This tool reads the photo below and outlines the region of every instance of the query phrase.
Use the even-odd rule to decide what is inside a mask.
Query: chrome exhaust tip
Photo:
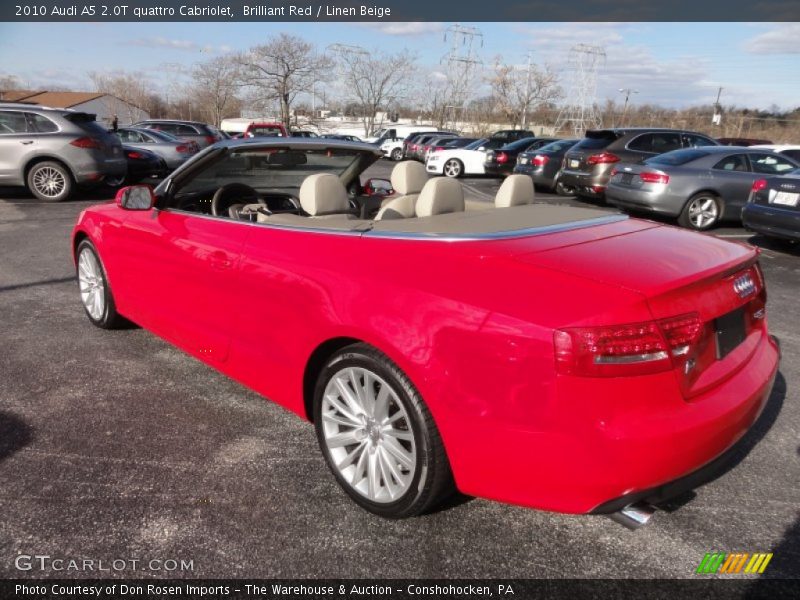
[[[631,530],[635,530],[649,522],[656,510],[654,506],[644,503],[635,503],[627,506],[616,512],[609,515],[612,520]]]

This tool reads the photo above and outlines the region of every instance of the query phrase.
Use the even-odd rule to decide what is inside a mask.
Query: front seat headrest
[[[465,204],[462,186],[457,180],[440,177],[429,180],[422,189],[416,204],[416,217],[422,217],[455,212],[461,212],[465,210]]]
[[[391,184],[396,194],[418,194],[422,189],[428,180],[428,176],[424,166],[420,163],[415,161],[405,161],[397,164],[393,169],[391,175]]]
[[[299,190],[299,198],[302,210],[312,216],[320,216],[330,214],[345,213],[349,212],[349,202],[347,192],[341,181],[337,176],[327,173],[309,175],[305,178]]]
[[[521,174],[512,174],[507,177],[500,187],[496,195],[495,202],[495,206],[499,208],[508,207],[533,203],[535,194],[532,178],[530,176]]]

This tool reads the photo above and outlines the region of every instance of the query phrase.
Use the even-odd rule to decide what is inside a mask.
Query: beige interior
[[[347,191],[338,176],[328,173],[312,174],[304,179],[299,191],[299,199],[302,209],[312,217],[349,212],[349,205]]]
[[[499,188],[495,198],[495,207],[500,208],[530,204],[534,202],[535,194],[533,182],[530,176],[519,174],[512,174],[507,177]]]
[[[424,166],[420,163],[415,161],[404,161],[397,164],[393,169],[391,175],[391,181],[395,196],[385,202],[376,216],[376,220],[403,218],[411,218],[416,216],[415,208],[419,194],[429,179]]]
[[[440,177],[429,180],[424,186],[416,203],[416,217],[425,217],[456,212],[463,212],[465,208],[463,189],[460,183],[453,179]]]

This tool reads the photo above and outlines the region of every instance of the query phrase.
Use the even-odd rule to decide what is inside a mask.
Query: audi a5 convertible
[[[429,178],[422,165],[410,161],[397,164],[389,182],[361,181],[361,175],[382,153],[373,145],[319,138],[230,140],[212,145],[185,163],[157,187],[135,186],[120,189],[115,202],[87,208],[79,217],[72,240],[81,300],[91,324],[107,329],[132,321],[313,423],[324,459],[341,487],[362,508],[389,518],[409,517],[431,509],[454,491],[529,507],[572,513],[629,513],[691,483],[725,457],[758,417],[770,393],[779,362],[778,343],[768,334],[764,282],[755,248],[606,211],[536,204],[530,176],[512,174],[503,182],[494,205],[480,209],[465,201],[459,181],[445,177]]]

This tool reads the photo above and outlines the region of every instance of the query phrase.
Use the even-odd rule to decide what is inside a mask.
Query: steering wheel
[[[224,206],[222,201],[235,194],[236,203],[246,204],[257,203],[266,206],[266,201],[259,197],[258,192],[253,188],[245,184],[235,182],[226,184],[217,189],[212,198],[211,205],[211,213],[215,216],[226,215],[229,206]]]

